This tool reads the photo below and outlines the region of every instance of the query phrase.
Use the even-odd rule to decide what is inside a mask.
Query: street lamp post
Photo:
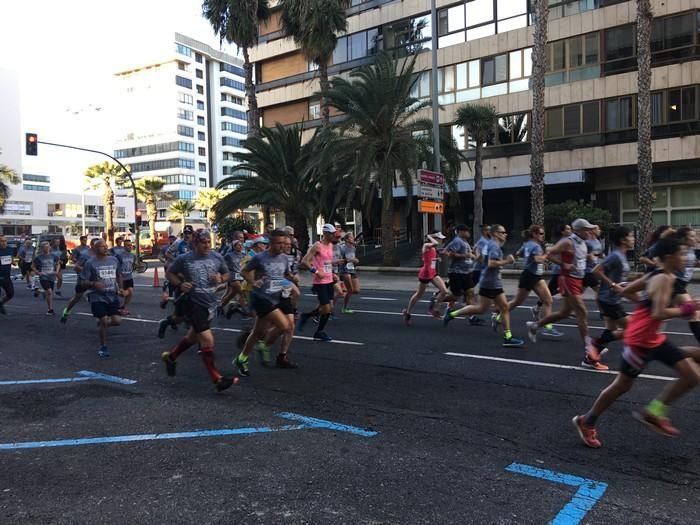
[[[439,122],[438,87],[438,65],[437,57],[438,35],[437,27],[438,25],[436,5],[436,0],[431,0],[431,74],[432,86],[431,93],[432,115],[433,144],[434,160],[434,165],[433,169],[437,172],[441,172],[440,165]],[[442,230],[442,214],[435,214],[435,230]]]

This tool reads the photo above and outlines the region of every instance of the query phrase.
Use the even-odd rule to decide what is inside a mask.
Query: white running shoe
[[[528,336],[532,343],[536,343],[537,337],[537,323],[533,321],[529,321],[526,323]]]

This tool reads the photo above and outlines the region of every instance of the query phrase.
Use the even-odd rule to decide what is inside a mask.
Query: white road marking
[[[449,352],[445,352],[444,355],[465,358],[485,360],[542,367],[581,371],[602,374],[618,375],[618,371],[614,370],[594,370],[580,366],[564,365],[559,364],[524,360],[503,358],[471,354],[466,354]],[[675,377],[662,376],[645,374],[641,374],[637,377],[666,381],[672,381],[676,379]]]

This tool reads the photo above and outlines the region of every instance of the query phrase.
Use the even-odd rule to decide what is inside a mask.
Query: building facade
[[[529,128],[532,98],[529,90],[533,41],[529,0],[437,0],[437,39],[431,38],[430,0],[355,0],[348,12],[348,32],[339,36],[330,75],[344,75],[354,68],[372,62],[378,50],[386,50],[399,57],[417,53],[418,80],[413,94],[420,98],[431,97],[431,46],[437,46],[440,125],[449,126],[460,148],[473,158],[473,142],[454,124],[458,107],[467,102],[487,103],[494,106],[500,116],[491,141],[484,149],[484,205],[486,222],[501,222],[513,229],[526,228],[529,217]],[[550,0],[547,54],[545,173],[547,203],[576,198],[609,209],[615,222],[633,224],[637,222],[636,43],[636,1],[613,0]],[[651,0],[654,15],[652,45],[652,127],[655,194],[654,222],[676,225],[700,224],[700,122],[698,86],[700,82],[700,0]],[[291,39],[284,39],[280,33],[279,12],[273,11],[271,19],[261,26],[261,44],[251,52],[256,64],[258,101],[264,126],[305,122],[306,126],[319,124],[319,106],[311,95],[319,89],[318,77]],[[461,205],[448,209],[448,220],[469,221],[472,208],[473,174],[469,163],[462,166],[459,184]],[[405,191],[398,187],[394,196],[403,202],[404,209],[396,212],[395,229],[406,227]]]
[[[242,62],[235,57],[218,51],[205,44],[175,32],[172,52],[163,60],[116,73],[123,127],[120,131],[121,138],[114,147],[114,156],[129,166],[135,179],[150,176],[161,178],[165,184],[158,205],[158,222],[166,222],[170,216],[169,207],[176,200],[193,201],[199,188],[214,187],[224,178],[234,173],[236,164],[232,154],[242,150],[241,145],[247,134],[246,106]],[[198,210],[192,218],[202,220],[202,212]]]

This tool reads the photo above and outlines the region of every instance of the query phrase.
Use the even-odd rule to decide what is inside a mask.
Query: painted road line
[[[79,377],[48,379],[20,380],[0,381],[0,386],[34,384],[41,384],[62,383],[79,382],[93,380],[100,380],[128,385],[136,383],[138,381],[133,380],[86,370],[78,371]]]
[[[549,523],[553,525],[578,525],[586,515],[602,497],[606,491],[608,486],[606,483],[567,474],[559,473],[550,470],[542,469],[518,463],[513,463],[504,470],[514,473],[534,477],[548,481],[578,488],[574,496]]]
[[[384,301],[396,301],[399,300],[394,298],[374,297],[368,297],[360,296],[359,299],[361,300],[365,300]]]
[[[564,365],[553,363],[542,362],[522,360],[480,355],[449,352],[445,352],[444,355],[457,357],[484,360],[502,362],[514,364],[519,364],[551,368],[589,372],[597,374],[606,374],[617,375],[619,371],[613,370],[595,370],[580,366]],[[675,377],[664,376],[645,374],[641,374],[637,377],[642,378],[667,381],[672,381],[676,379]]]
[[[685,332],[665,331],[661,332],[661,333],[669,335],[692,336],[694,337],[694,334]],[[578,328],[578,325],[566,324],[559,324],[555,323],[552,325],[556,326],[572,328]],[[605,327],[589,326],[588,329],[596,329],[605,330]]]
[[[350,433],[365,437],[374,437],[378,432],[363,429],[356,427],[334,422],[313,418],[291,413],[281,413],[276,415],[285,419],[300,421],[300,424],[290,425],[285,425],[278,427],[248,427],[228,429],[202,430],[157,434],[138,434],[57,440],[9,443],[0,444],[0,450],[9,450],[56,447],[129,442],[196,438],[254,434],[309,429],[328,429]]]

